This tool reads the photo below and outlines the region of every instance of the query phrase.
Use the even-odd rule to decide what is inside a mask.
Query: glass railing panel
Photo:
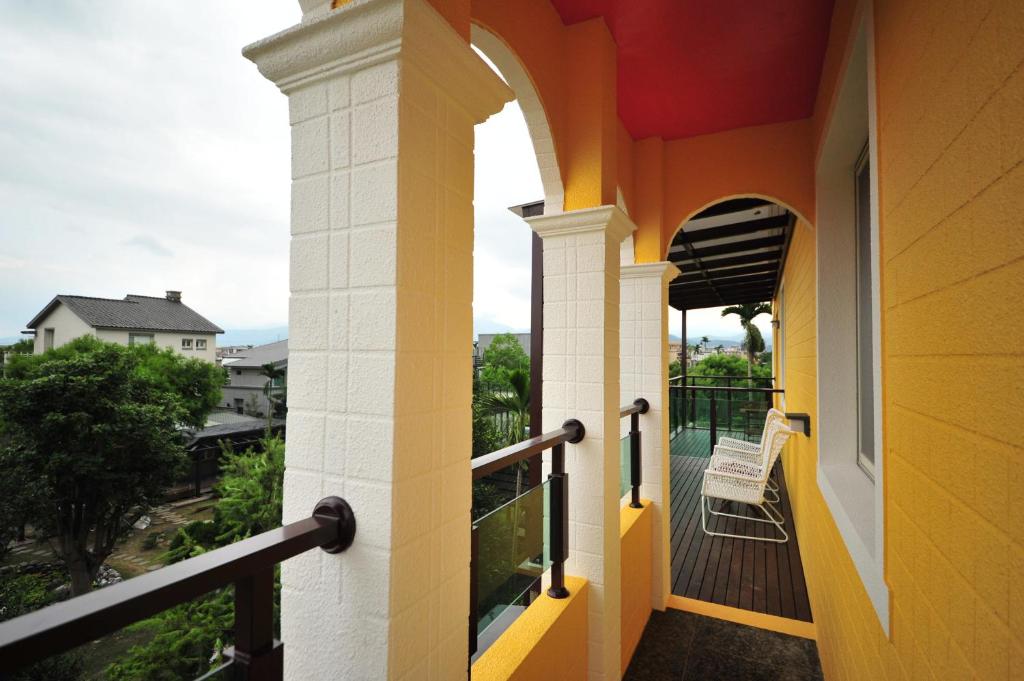
[[[218,681],[231,679],[235,678],[234,661],[228,661],[197,678],[193,681]]]
[[[547,518],[550,512],[549,482],[545,481],[476,521],[474,525],[478,534],[478,551],[475,564],[477,585],[477,631],[478,635],[498,619],[507,619],[516,611],[506,612],[513,608],[519,609],[529,604],[531,590],[536,589],[540,576],[550,564],[550,556]]]
[[[628,434],[620,439],[620,498],[626,494],[630,489],[631,473],[631,460],[630,437]]]

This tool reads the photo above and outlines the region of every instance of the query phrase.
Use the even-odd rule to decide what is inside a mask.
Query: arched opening
[[[521,218],[562,212],[564,192],[548,121],[536,91],[520,61],[500,38],[479,26],[472,26],[472,47],[511,88],[517,98],[475,129],[474,236],[474,296],[473,454],[475,458],[541,433],[542,289],[542,255],[540,239]],[[475,661],[540,594],[546,556],[544,546],[545,484],[539,455],[473,482],[472,613],[476,621],[476,639],[471,638],[471,652]]]
[[[781,383],[775,375],[773,353],[783,330],[776,328],[782,274],[791,237],[802,217],[786,204],[765,196],[736,195],[702,206],[686,219],[668,247],[667,257],[682,273],[669,286],[669,305],[682,314],[669,325],[679,338],[670,344],[673,354],[669,378],[670,477],[672,594],[683,597],[808,622],[812,621],[781,463],[777,464],[771,483],[778,489],[767,511],[782,517],[782,523],[765,522],[761,507],[714,499],[704,486],[704,473],[717,446],[737,440],[753,448],[770,447],[771,436],[763,437],[770,408],[781,407]],[[775,541],[788,535],[788,542]]]

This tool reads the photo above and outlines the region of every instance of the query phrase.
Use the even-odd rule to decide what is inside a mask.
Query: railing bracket
[[[344,499],[336,496],[330,496],[322,499],[317,503],[313,511],[314,516],[334,518],[337,525],[337,537],[319,547],[324,551],[331,554],[343,552],[353,543],[356,531],[356,521],[352,509]]]
[[[562,424],[562,428],[566,430],[575,433],[566,441],[571,444],[576,444],[582,441],[585,435],[585,427],[578,419],[569,419]]]

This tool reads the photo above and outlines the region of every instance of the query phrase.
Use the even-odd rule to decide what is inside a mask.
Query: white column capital
[[[665,285],[673,280],[681,274],[680,270],[674,263],[667,261],[661,261],[657,262],[622,265],[620,269],[620,279],[656,279],[660,278]]]
[[[301,23],[245,47],[241,53],[255,63],[262,74],[287,94],[306,85],[360,70],[377,63],[398,59],[411,61],[432,78],[440,89],[450,91],[476,122],[482,122],[514,98],[514,93],[476,54],[454,28],[424,0],[354,0],[335,10],[323,11],[323,6],[312,2]]]
[[[620,209],[612,204],[597,207],[529,218],[525,220],[534,231],[543,238],[554,236],[600,232],[605,234],[615,243],[619,243],[636,230],[636,224]]]

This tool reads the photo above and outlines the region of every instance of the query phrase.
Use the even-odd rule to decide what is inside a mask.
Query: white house
[[[100,339],[127,345],[138,343],[152,343],[174,349],[184,356],[200,358],[212,363],[216,362],[216,334],[224,333],[222,329],[182,303],[181,291],[167,291],[165,298],[129,294],[123,300],[70,295],[58,295],[26,325],[35,332],[34,352],[38,354],[48,349],[61,346],[78,337],[91,334]]]
[[[227,371],[227,382],[222,388],[222,406],[240,411],[251,405],[259,412],[265,413],[271,408],[264,390],[268,379],[261,373],[263,365],[270,364],[287,372],[288,360],[288,339],[241,350],[222,357],[222,365]],[[286,375],[273,380],[276,398],[281,396],[286,384]]]

